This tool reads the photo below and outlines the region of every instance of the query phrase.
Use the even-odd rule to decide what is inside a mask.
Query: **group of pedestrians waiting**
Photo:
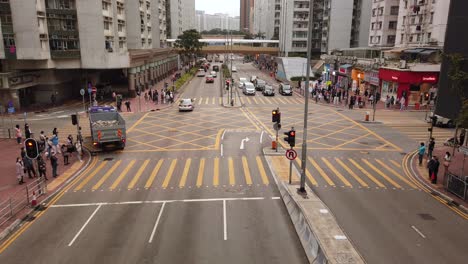
[[[426,166],[428,171],[428,177],[432,184],[437,184],[437,182],[439,171],[440,164],[439,157],[433,154],[435,146],[435,138],[431,137],[429,142],[427,148],[424,142],[421,142],[418,150],[419,166],[422,166],[424,157],[427,155],[427,162]],[[443,161],[443,165],[445,169],[444,173],[447,173],[451,160],[451,156],[450,152],[446,152]]]
[[[37,158],[34,160],[27,156],[24,147],[21,147],[20,154],[16,159],[16,174],[19,185],[25,183],[25,176],[27,172],[29,180],[38,177],[48,181],[47,174],[46,160],[50,160],[52,171],[52,177],[58,177],[57,169],[59,164],[57,155],[61,154],[63,158],[63,165],[69,165],[69,157],[73,155],[75,152],[80,162],[82,162],[82,154],[83,156],[81,141],[77,139],[75,143],[71,134],[68,136],[65,143],[61,145],[59,143],[59,133],[56,127],[54,128],[50,137],[44,134],[44,130],[40,132],[38,143],[39,154]],[[15,133],[17,143],[22,145],[23,135],[20,126],[16,124],[15,129]],[[34,138],[31,130],[28,124],[26,123],[24,128],[25,134],[25,139]],[[37,161],[37,174],[34,164],[35,160]]]

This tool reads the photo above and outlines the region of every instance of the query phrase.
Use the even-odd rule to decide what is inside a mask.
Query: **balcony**
[[[14,34],[13,27],[12,23],[11,25],[9,25],[1,24],[2,33],[5,34]]]
[[[47,14],[52,14],[69,15],[76,15],[76,10],[74,9],[53,9],[47,8],[46,11]]]
[[[50,51],[51,55],[51,58],[54,59],[74,59],[79,58],[81,57],[80,52],[80,50],[52,50]]]
[[[17,59],[16,54],[16,50],[13,51],[15,52],[11,52],[10,48],[4,48],[5,59],[10,60],[15,60]]]

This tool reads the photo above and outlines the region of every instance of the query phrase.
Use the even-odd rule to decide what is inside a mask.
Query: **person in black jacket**
[[[437,177],[440,164],[439,160],[438,162],[438,157],[434,156],[433,156],[431,160],[428,162],[428,166],[429,178],[430,179],[432,184],[436,184],[437,182]]]

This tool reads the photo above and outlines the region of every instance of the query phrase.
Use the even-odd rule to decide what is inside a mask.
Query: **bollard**
[[[272,141],[272,149],[276,149],[277,147],[277,142],[276,141]]]
[[[370,113],[369,111],[366,111],[365,120],[367,123],[369,121]]]

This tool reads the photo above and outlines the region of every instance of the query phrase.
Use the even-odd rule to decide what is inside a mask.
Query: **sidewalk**
[[[16,157],[20,157],[20,149],[22,145],[17,144],[15,139],[0,140],[0,167],[2,172],[0,175],[0,204],[10,199],[10,197],[25,198],[22,196],[26,196],[26,185],[38,179],[38,178],[30,179],[26,173],[24,178],[25,184],[19,186],[16,176],[16,169],[15,167]],[[52,177],[52,170],[50,160],[45,160],[47,166],[46,175],[48,179],[46,182],[47,184],[47,193],[50,194],[59,187],[76,172],[80,170],[86,163],[86,160],[90,158],[86,155],[83,157],[84,161],[79,163],[76,152],[69,158],[69,164],[65,166],[61,154],[58,154],[58,177],[56,178]],[[6,223],[0,226],[0,233],[12,223],[18,219],[22,219],[29,211],[32,207],[28,206],[18,212]],[[41,201],[46,198],[47,194],[45,195],[38,196],[37,202],[39,205]],[[1,213],[0,218],[5,214]],[[36,169],[37,177],[39,174]]]
[[[446,152],[452,153],[454,147],[444,146],[435,147],[433,155],[439,157],[440,164],[438,176],[437,180],[437,184],[432,184],[429,178],[428,169],[426,168],[427,160],[426,156],[423,161],[423,166],[419,166],[418,161],[417,154],[415,157],[411,165],[420,181],[423,181],[428,188],[437,193],[440,193],[449,198],[466,209],[468,209],[468,199],[464,200],[453,194],[445,189],[444,184],[446,184],[445,169],[443,165],[443,158]],[[464,155],[456,149],[454,155],[451,160],[448,170],[451,174],[467,176],[468,174],[468,164],[463,168],[463,164]],[[462,169],[464,170],[462,173]]]

